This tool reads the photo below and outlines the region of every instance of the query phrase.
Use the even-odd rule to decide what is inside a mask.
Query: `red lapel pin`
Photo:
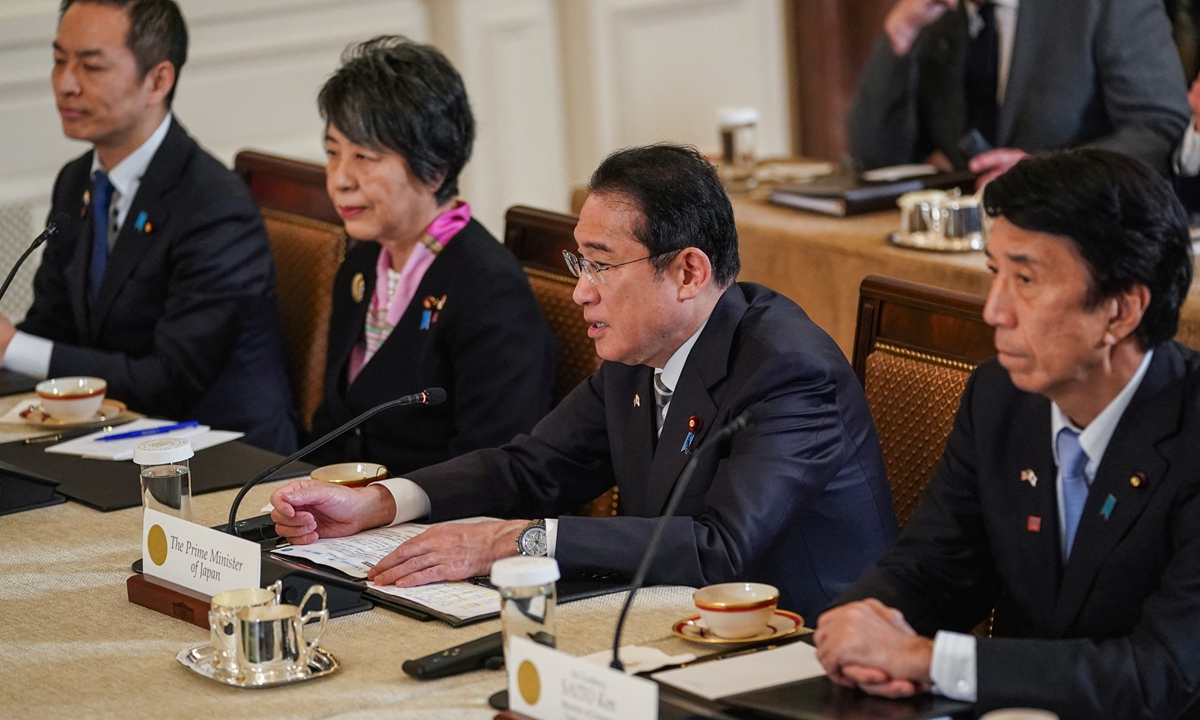
[[[1030,515],[1027,520],[1027,530],[1030,532],[1040,532],[1041,526],[1041,517]]]

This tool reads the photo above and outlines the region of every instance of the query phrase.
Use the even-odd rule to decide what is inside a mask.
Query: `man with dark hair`
[[[1104,148],[1134,156],[1166,174],[1170,157],[1187,125],[1186,81],[1162,0],[897,0],[885,20],[884,27],[861,74],[848,121],[849,152],[867,168],[932,160],[947,166],[970,169],[986,181],[1005,171],[1026,154],[1083,146]]]
[[[1062,718],[1200,718],[1200,462],[1196,450],[1200,419],[1200,355],[1172,340],[1192,277],[1192,257],[1185,215],[1166,181],[1140,162],[1107,150],[1077,150],[1024,160],[986,187],[985,206],[995,220],[987,250],[994,278],[983,315],[994,328],[998,357],[981,365],[970,378],[944,456],[921,503],[895,546],[820,618],[815,637],[819,657],[834,680],[885,695],[905,695],[929,689],[976,703],[977,712],[1011,706],[1046,708]],[[991,638],[966,634],[994,611]]]
[[[65,0],[54,46],[53,86],[65,136],[92,143],[93,150],[63,167],[54,186],[51,217],[61,212],[71,219],[48,244],[34,281],[34,301],[19,329],[0,316],[0,354],[6,367],[37,376],[95,375],[108,381],[108,394],[141,413],[196,420],[217,428],[244,432],[246,442],[282,453],[294,449],[297,440],[276,315],[273,262],[258,208],[243,182],[193,141],[172,115],[170,103],[187,51],[187,30],[177,5],[170,0]]]
[[[732,208],[712,165],[693,148],[659,145],[617,151],[596,170],[575,234],[580,254],[566,253],[569,269],[579,278],[574,295],[604,363],[526,436],[498,449],[482,450],[359,490],[300,480],[272,494],[278,532],[297,544],[426,516],[434,523],[478,514],[526,520],[439,525],[402,545],[370,571],[374,582],[409,586],[486,574],[495,559],[520,554],[554,556],[566,574],[598,570],[633,575],[673,486],[695,449],[741,413],[752,408],[755,422],[724,445],[703,454],[647,578],[652,582],[698,586],[734,580],[763,580],[781,589],[781,605],[811,617],[876,558],[896,536],[894,513],[879,446],[862,389],[840,350],[794,303],[758,285],[733,282],[739,266]],[[617,484],[623,517],[596,518],[564,515]]]

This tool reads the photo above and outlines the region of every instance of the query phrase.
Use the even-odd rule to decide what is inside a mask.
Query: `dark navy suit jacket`
[[[891,544],[896,534],[894,512],[878,440],[862,389],[839,347],[791,301],[757,284],[739,283],[726,289],[686,361],[659,438],[655,438],[652,368],[608,362],[582,383],[527,436],[499,449],[481,451],[408,475],[430,495],[433,522],[473,515],[525,518],[558,517],[617,483],[623,516],[610,518],[560,516],[556,556],[565,574],[601,570],[633,576],[659,515],[689,456],[681,451],[692,415],[702,422],[694,447],[749,407],[754,409],[755,423],[721,447],[703,454],[648,576],[650,582],[698,586],[735,580],[768,582],[781,590],[781,607],[802,613],[808,623]]]
[[[994,636],[977,640],[978,712],[1017,706],[1045,707],[1063,718],[1198,718],[1200,708],[1192,707],[1200,693],[1200,441],[1200,354],[1171,341],[1158,347],[1139,389],[1117,425],[1090,489],[1068,561],[1062,562],[1049,399],[1017,390],[995,359],[982,364],[970,379],[943,458],[926,493],[896,546],[838,601],[873,597],[901,610],[917,632],[931,637],[939,628],[967,632],[996,608]],[[1026,469],[1035,472],[1036,485],[1020,480]]]
[[[297,434],[278,325],[274,264],[259,210],[243,181],[202,149],[174,119],[147,169],[110,255],[97,300],[88,303],[87,288],[93,234],[92,208],[84,199],[91,192],[91,151],[63,167],[55,184],[51,216],[63,211],[71,220],[48,245],[34,279],[34,303],[18,329],[54,341],[49,376],[84,375],[105,378],[109,395],[141,413],[177,419],[195,419],[219,429],[243,431],[247,443],[285,454],[296,448]]]

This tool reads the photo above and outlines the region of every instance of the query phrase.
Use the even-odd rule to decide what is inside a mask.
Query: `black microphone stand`
[[[0,288],[0,299],[4,296],[19,269],[27,258],[35,249],[48,240],[56,236],[59,231],[59,226],[66,224],[70,218],[66,213],[59,212],[23,253],[14,265]]]
[[[291,463],[319,448],[378,413],[393,407],[416,404],[437,404],[445,400],[446,394],[442,388],[427,388],[424,392],[405,396],[378,405],[351,420],[310,444],[298,450],[281,461],[256,475],[243,486],[233,501],[229,514],[228,523],[223,529],[226,533],[239,536],[236,524],[236,516],[241,502],[249,491],[258,484]]]
[[[725,426],[695,451],[685,467],[670,495],[666,506],[656,524],[642,560],[631,583],[630,590],[619,617],[613,638],[613,657],[610,667],[623,672],[625,667],[619,658],[620,640],[626,617],[637,592],[643,585],[650,566],[656,554],[669,520],[673,517],[694,472],[701,454],[709,448],[720,445],[724,440],[753,423],[752,410],[746,410]]]

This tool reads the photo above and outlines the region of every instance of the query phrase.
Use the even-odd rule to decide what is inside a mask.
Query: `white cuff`
[[[934,683],[933,691],[949,698],[966,702],[976,702],[977,695],[976,638],[972,635],[945,631],[937,631],[931,660],[930,675]]]
[[[17,331],[8,346],[3,359],[3,366],[8,369],[27,374],[39,379],[45,379],[48,374],[54,343],[49,340],[22,332]]]
[[[1182,141],[1176,153],[1175,162],[1175,168],[1178,175],[1183,176],[1194,176],[1200,173],[1200,137],[1195,128],[1196,119],[1194,116],[1189,122]]]
[[[545,519],[546,527],[548,555],[551,559],[555,557],[556,549],[558,522],[558,519]]]
[[[390,525],[394,525],[411,521],[429,515],[431,510],[431,502],[426,492],[414,482],[405,478],[392,478],[381,481],[377,484],[382,485],[392,494],[396,505],[396,514]]]

